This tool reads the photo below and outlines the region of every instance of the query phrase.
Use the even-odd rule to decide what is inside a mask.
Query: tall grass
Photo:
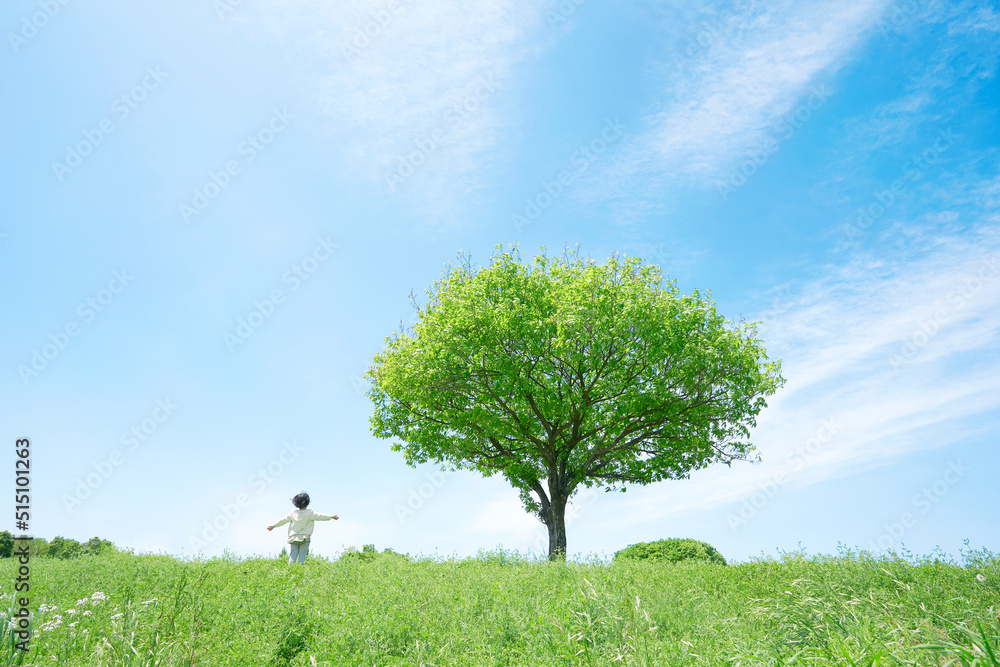
[[[370,665],[507,665],[516,666],[577,665],[997,665],[1000,654],[1000,559],[987,552],[966,552],[960,564],[943,557],[873,557],[844,550],[837,557],[792,554],[735,565],[628,563],[549,563],[498,550],[469,559],[412,559],[388,553],[373,559],[347,558],[334,562],[313,558],[299,568],[268,557],[181,562],[166,556],[114,554],[70,560],[35,559],[32,564],[33,641],[24,665],[231,665],[235,666]],[[0,665],[13,657],[6,643],[0,647]],[[11,563],[0,562],[8,581],[14,577]]]

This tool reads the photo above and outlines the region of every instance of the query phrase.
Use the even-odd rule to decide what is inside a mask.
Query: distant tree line
[[[112,542],[95,537],[83,543],[73,539],[56,536],[50,542],[38,537],[31,539],[30,552],[31,557],[40,556],[54,557],[67,559],[88,555],[96,555],[116,550]],[[0,531],[0,557],[7,558],[12,556],[15,546],[14,536],[9,531]]]

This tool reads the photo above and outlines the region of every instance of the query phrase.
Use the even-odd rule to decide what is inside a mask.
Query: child
[[[307,555],[315,521],[339,520],[339,516],[322,514],[307,508],[310,501],[309,495],[303,491],[292,498],[293,503],[297,509],[292,511],[272,525],[267,526],[268,532],[279,526],[289,522],[289,565],[297,562],[303,564]]]

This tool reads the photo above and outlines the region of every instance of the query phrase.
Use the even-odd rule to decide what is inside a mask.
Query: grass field
[[[374,559],[346,558],[333,562],[311,558],[305,566],[291,567],[276,559],[220,559],[184,563],[167,556],[115,553],[67,560],[40,558],[31,561],[31,606],[36,612],[31,650],[19,663],[6,637],[0,664],[51,665],[428,665],[912,665],[1000,665],[1000,559],[987,552],[963,552],[962,563],[943,557],[873,559],[846,551],[835,557],[806,557],[800,553],[735,565],[626,563],[600,564],[535,562],[499,551],[464,560],[415,560],[384,553]],[[13,558],[0,562],[8,583],[16,576]],[[2,606],[11,604],[12,585],[7,584]]]

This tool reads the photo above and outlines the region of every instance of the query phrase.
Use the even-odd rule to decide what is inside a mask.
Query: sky
[[[1000,458],[1000,131],[997,71],[1000,9],[995,2],[840,0],[715,3],[573,0],[342,0],[181,0],[165,5],[107,0],[12,0],[3,4],[0,236],[0,423],[9,472],[15,470],[18,438],[30,440],[29,535],[109,539],[122,548],[187,557],[274,555],[284,547],[284,531],[264,529],[291,509],[290,496],[305,489],[315,509],[341,518],[316,527],[311,552],[328,557],[365,544],[412,554],[462,557],[497,548],[545,554],[547,534],[503,479],[421,465],[414,469],[371,432],[363,376],[390,334],[415,320],[413,305],[463,252],[478,266],[515,242],[525,257],[572,247],[599,262],[618,252],[655,264],[685,293],[709,290],[725,318],[759,322],[758,332],[787,380],[759,416],[751,437],[761,462],[708,467],[683,480],[574,496],[568,518],[568,553],[606,559],[629,544],[672,537],[703,539],[733,562],[792,550],[833,554],[840,548],[958,554],[965,547],[999,550]],[[10,514],[2,529],[23,533]]]

